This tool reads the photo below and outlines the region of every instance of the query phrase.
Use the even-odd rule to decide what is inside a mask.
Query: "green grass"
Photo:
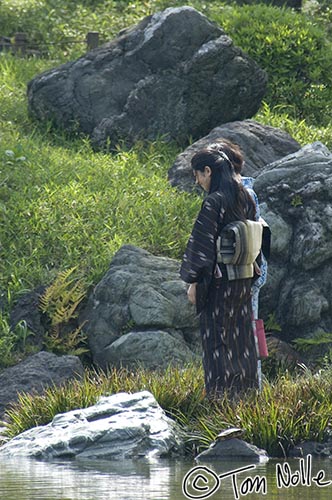
[[[152,372],[141,367],[133,371],[126,369],[114,369],[107,373],[92,371],[87,371],[82,381],[71,381],[61,387],[48,389],[41,395],[21,394],[18,402],[6,413],[7,427],[7,436],[12,437],[34,426],[46,424],[51,421],[56,414],[93,405],[101,395],[108,395],[120,392],[133,393],[142,390],[149,390],[168,414],[179,422],[185,432],[188,453],[203,451],[221,430],[234,426],[245,429],[245,439],[268,452],[270,456],[277,457],[287,456],[293,445],[308,440],[321,442],[329,436],[331,431],[332,399],[332,369],[326,369],[315,375],[308,371],[294,376],[286,372],[278,376],[273,383],[265,380],[262,392],[252,391],[235,400],[226,395],[213,403],[204,397],[204,379],[201,365],[192,364],[182,368],[170,367],[164,372]]]
[[[300,120],[295,118],[291,111],[287,110],[282,106],[277,106],[270,108],[266,102],[263,102],[260,110],[254,118],[260,123],[278,128],[287,132],[303,146],[310,143],[317,141],[321,142],[330,149],[332,149],[332,125],[322,126],[311,123],[305,119]]]
[[[69,138],[60,132],[42,131],[26,117],[25,97],[17,82],[22,76],[17,74],[24,72],[27,79],[29,62],[14,59],[10,56],[2,56],[0,62],[7,68],[1,83],[9,92],[3,96],[0,154],[2,177],[0,188],[0,215],[3,222],[1,244],[1,273],[0,290],[7,285],[16,292],[22,287],[27,288],[49,281],[58,271],[77,264],[92,281],[99,277],[106,269],[113,254],[122,244],[129,243],[142,246],[155,253],[179,258],[200,201],[172,188],[167,181],[167,172],[180,150],[173,144],[166,145],[162,140],[144,146],[138,142],[131,150],[120,149],[112,155],[94,152],[85,137]],[[4,103],[13,100],[11,106]]]
[[[35,132],[33,140],[23,138],[19,144],[6,142],[0,153],[5,178],[1,187],[2,214],[6,223],[2,241],[3,248],[2,275],[3,283],[7,282],[9,268],[16,281],[24,275],[28,287],[34,286],[59,270],[73,264],[78,265],[94,279],[105,270],[113,253],[124,243],[143,245],[153,253],[179,256],[198,205],[193,199],[171,188],[166,177],[167,171],[175,156],[175,148],[167,147],[161,142],[152,143],[147,150],[138,144],[129,152],[121,150],[115,155],[97,154],[92,151],[88,142],[83,139],[74,145],[50,145],[47,140]]]

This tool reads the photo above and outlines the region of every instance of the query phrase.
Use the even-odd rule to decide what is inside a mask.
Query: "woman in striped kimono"
[[[231,394],[239,393],[247,388],[257,388],[257,358],[254,335],[252,329],[251,278],[238,279],[229,281],[226,268],[223,264],[216,265],[216,240],[222,228],[232,221],[249,219],[255,221],[255,205],[249,194],[238,181],[232,164],[222,149],[211,148],[207,147],[197,152],[193,157],[191,162],[196,181],[208,194],[204,200],[187,244],[180,271],[181,278],[188,284],[188,299],[195,305],[200,316],[200,326],[203,351],[203,362],[206,392],[209,397],[217,397],[226,391]],[[201,296],[206,290],[206,298]]]
[[[239,146],[224,138],[217,142],[217,143],[209,145],[209,149],[214,148],[221,149],[225,152],[232,163],[238,180],[245,188],[248,191],[255,203],[256,211],[256,220],[260,220],[261,216],[259,202],[256,192],[254,190],[254,179],[251,177],[242,177],[242,171],[244,164],[244,158]],[[260,275],[253,281],[252,288],[251,299],[252,303],[253,317],[255,320],[259,318],[258,314],[259,308],[259,297],[261,288],[265,285],[267,278],[267,261],[262,251],[261,253],[260,258]],[[258,358],[258,365],[257,369],[258,373],[258,380],[259,388],[262,389],[262,371],[261,360]],[[269,247],[268,252],[267,257],[269,254]]]
[[[256,192],[254,190],[254,179],[251,177],[242,177],[242,171],[244,164],[244,158],[239,146],[224,138],[222,138],[219,142],[209,145],[209,149],[214,148],[221,149],[225,152],[232,163],[239,182],[241,182],[254,200],[256,208],[256,220],[259,220],[261,216],[259,202]],[[259,299],[260,289],[265,285],[267,278],[267,261],[264,255],[261,253],[260,274],[254,282],[252,286],[252,301],[253,315],[254,319],[258,319]]]

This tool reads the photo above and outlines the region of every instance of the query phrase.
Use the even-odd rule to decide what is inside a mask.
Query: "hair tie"
[[[223,159],[230,163],[232,166],[232,164],[229,158],[225,152],[221,150],[219,150],[219,153]]]

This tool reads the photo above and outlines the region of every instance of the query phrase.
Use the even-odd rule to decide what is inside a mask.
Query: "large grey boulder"
[[[182,447],[181,434],[180,430],[176,423],[167,416],[158,404],[152,394],[146,391],[133,394],[121,393],[106,397],[102,397],[97,404],[88,408],[75,410],[62,414],[56,415],[51,423],[47,425],[33,428],[24,432],[0,447],[0,457],[28,457],[46,460],[57,458],[96,459],[113,460],[169,456],[180,453]]]
[[[277,128],[261,124],[253,120],[236,121],[215,127],[209,134],[195,142],[179,154],[174,163],[169,170],[168,175],[170,181],[172,185],[187,191],[192,191],[194,186],[194,179],[192,174],[191,161],[192,156],[199,150],[211,144],[219,141],[223,139],[227,139],[240,146],[244,156],[245,161],[243,171],[243,175],[256,177],[265,166],[278,160],[300,149],[300,144],[296,141],[287,133]]]
[[[185,285],[179,278],[179,262],[172,259],[155,256],[145,250],[129,245],[124,245],[115,255],[106,274],[96,286],[89,298],[87,305],[81,314],[80,320],[84,325],[84,331],[87,335],[94,362],[103,368],[120,365],[131,366],[138,362],[149,368],[164,368],[170,363],[185,363],[195,358],[200,345],[198,321],[195,313],[195,309],[187,300]]]
[[[84,369],[82,363],[78,357],[69,355],[58,356],[52,353],[42,351],[27,358],[15,366],[3,370],[0,374],[0,414],[1,416],[9,404],[17,401],[19,393],[41,393],[47,388],[53,386],[58,386],[71,379],[83,376]]]
[[[266,73],[239,48],[234,46],[232,41],[223,30],[193,8],[185,7],[170,8],[143,19],[138,25],[122,31],[114,40],[90,52],[77,60],[48,71],[34,78],[28,85],[28,102],[30,114],[42,122],[51,120],[58,126],[83,131],[91,136],[95,145],[101,147],[108,143],[115,145],[121,139],[130,145],[140,138],[153,140],[162,135],[185,143],[190,136],[196,139],[208,133],[214,127],[222,123],[252,117],[258,110],[265,92],[267,79]]]
[[[313,336],[323,331],[332,332],[332,297],[331,290],[332,256],[332,153],[321,143],[317,142],[306,146],[294,153],[266,167],[256,179],[254,187],[260,199],[262,215],[269,223],[272,233],[271,259],[269,265],[267,283],[261,293],[261,314],[276,313],[276,318],[282,329],[282,339],[289,340],[298,337]]]

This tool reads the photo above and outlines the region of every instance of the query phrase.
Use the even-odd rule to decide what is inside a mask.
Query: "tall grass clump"
[[[322,442],[331,435],[332,395],[332,368],[314,374],[308,371],[295,377],[287,373],[281,375],[272,383],[265,381],[262,392],[253,391],[243,394],[241,398],[234,399],[226,394],[218,400],[211,401],[204,397],[204,379],[201,365],[192,364],[181,368],[171,366],[164,372],[152,371],[139,367],[133,371],[129,369],[112,369],[107,373],[92,371],[87,372],[82,380],[71,381],[61,387],[48,388],[42,395],[21,394],[18,401],[6,412],[7,428],[7,436],[12,437],[29,428],[50,422],[56,414],[93,405],[101,395],[109,395],[120,392],[132,393],[143,390],[149,390],[164,410],[181,424],[187,437],[187,451],[193,449],[200,451],[207,447],[222,429],[236,426],[245,430],[245,439],[268,452],[271,457],[287,456],[294,445],[307,440]]]
[[[51,387],[45,390],[41,395],[20,393],[17,403],[12,404],[11,408],[6,412],[7,428],[7,436],[12,437],[34,426],[46,424],[51,421],[56,414],[80,408],[85,408],[96,403],[99,397],[123,392],[133,393],[138,391],[147,390],[153,394],[161,406],[170,414],[185,414],[189,417],[198,413],[204,402],[204,384],[202,368],[194,364],[182,368],[169,366],[165,371],[150,371],[142,367],[138,367],[133,370],[123,368],[119,369],[114,368],[106,372],[87,369],[82,380],[73,380],[59,387]]]
[[[188,441],[195,444],[196,449],[200,450],[208,446],[216,437],[222,429],[236,426],[245,430],[244,439],[260,448],[265,449],[271,457],[287,457],[294,446],[305,441],[323,442],[331,436],[332,424],[331,418],[332,400],[331,380],[332,376],[331,367],[316,374],[309,372],[295,376],[289,373],[281,374],[272,382],[265,381],[261,392],[253,391],[243,394],[240,398],[232,399],[226,394],[220,399],[205,406],[200,414],[189,422],[185,420],[190,429],[188,433]]]

